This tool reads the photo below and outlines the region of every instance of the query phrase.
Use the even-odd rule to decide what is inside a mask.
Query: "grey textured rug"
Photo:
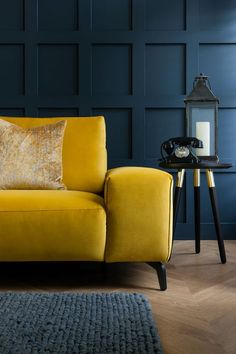
[[[150,306],[146,298],[142,294],[116,293],[86,293],[64,292],[60,293],[10,292],[1,292],[0,297],[0,353],[8,354],[21,353],[19,354],[53,353],[60,354],[65,353],[96,354],[117,353],[130,353],[143,354],[162,353],[160,342],[152,315]]]

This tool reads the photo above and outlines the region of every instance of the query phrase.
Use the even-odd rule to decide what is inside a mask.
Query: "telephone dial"
[[[199,148],[203,148],[203,142],[200,140],[194,137],[175,137],[177,138],[172,138],[162,143],[161,148],[161,154],[163,161],[167,162],[168,163],[176,163],[180,162],[189,163],[195,163],[200,162],[200,160],[196,155],[194,149]]]

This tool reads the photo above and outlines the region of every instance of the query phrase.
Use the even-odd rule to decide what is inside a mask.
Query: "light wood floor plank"
[[[55,264],[44,263],[0,264],[1,274],[0,290],[26,290],[59,291],[63,290],[82,291],[118,291],[139,292],[145,294],[151,303],[154,317],[157,323],[165,354],[236,354],[236,241],[226,241],[227,264],[221,265],[216,241],[202,241],[201,253],[197,255],[194,252],[194,241],[175,241],[172,258],[167,266],[168,288],[166,292],[160,292],[155,271],[146,264],[114,264],[108,266],[106,279],[102,274],[100,264],[63,263]]]

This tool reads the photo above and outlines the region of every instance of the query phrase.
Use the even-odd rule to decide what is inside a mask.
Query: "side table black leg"
[[[210,170],[206,170],[207,178],[211,203],[213,215],[215,226],[217,237],[221,261],[222,263],[226,263],[226,256],[225,251],[224,242],[222,234],[218,207],[216,191],[215,186],[214,178],[212,170],[208,169]]]
[[[195,251],[196,253],[200,253],[200,169],[195,169],[194,172],[194,205],[195,225]]]
[[[174,236],[177,220],[178,213],[180,201],[181,194],[183,185],[185,169],[182,169],[178,171],[176,183],[174,195],[173,208],[173,239],[174,237]]]

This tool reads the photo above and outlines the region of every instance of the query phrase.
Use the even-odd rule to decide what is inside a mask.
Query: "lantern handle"
[[[204,82],[205,85],[206,83],[208,87],[211,91],[211,86],[210,82],[208,78],[208,76],[207,76],[202,73],[200,73],[200,75],[196,77],[195,78],[193,82],[193,88],[195,87],[197,82],[200,81]]]

